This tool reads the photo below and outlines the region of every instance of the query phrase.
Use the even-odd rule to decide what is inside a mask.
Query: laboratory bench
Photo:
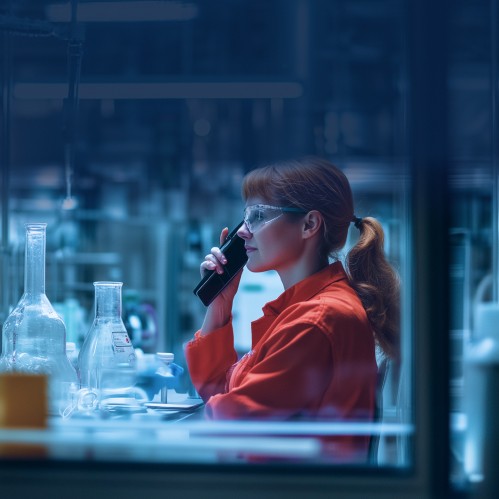
[[[382,439],[413,439],[414,425],[385,422],[378,423],[283,422],[261,421],[210,421],[206,419],[202,400],[168,389],[168,408],[129,412],[121,411],[95,412],[91,414],[75,414],[66,418],[58,416],[49,417],[45,429],[0,429],[0,489],[7,493],[15,491],[16,499],[27,497],[63,497],[99,499],[110,495],[122,499],[139,495],[150,499],[158,497],[207,498],[218,497],[259,498],[304,497],[311,498],[390,497],[405,498],[426,497],[402,484],[414,472],[410,463],[390,465],[381,462],[376,466],[335,466],[321,461],[321,438],[325,436],[352,434],[379,434]],[[361,490],[371,480],[374,488],[371,495],[355,495],[356,489]],[[457,498],[470,497],[469,490],[461,488],[448,497]],[[375,490],[380,479],[383,488]],[[455,426],[463,425],[460,419]],[[186,408],[174,409],[185,404]]]
[[[4,445],[34,445],[44,449],[44,457],[48,459],[67,460],[92,460],[170,463],[213,463],[244,462],[249,457],[250,462],[255,455],[274,460],[282,459],[311,464],[321,461],[321,437],[335,435],[362,435],[378,433],[384,437],[398,437],[412,435],[413,425],[390,423],[361,423],[254,421],[211,421],[206,419],[201,399],[195,399],[168,389],[168,404],[147,403],[140,411],[113,410],[88,413],[76,413],[66,418],[55,416],[48,418],[46,429],[22,429],[10,428],[0,429],[0,451]]]

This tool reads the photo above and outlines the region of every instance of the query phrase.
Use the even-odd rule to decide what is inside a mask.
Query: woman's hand
[[[224,270],[222,266],[226,264],[226,260],[219,247],[211,247],[211,253],[205,256],[205,260],[201,263],[200,268],[201,277],[204,276],[207,270],[214,271],[220,274],[222,274]],[[229,231],[227,227],[222,230],[220,237],[220,247],[224,243]]]
[[[224,266],[227,262],[225,255],[221,252],[220,247],[213,247],[210,254],[205,256],[205,260],[201,263],[200,268],[201,278],[205,275],[206,271],[214,271],[221,275],[225,271]],[[242,273],[242,269],[217,297],[213,302],[219,301],[218,306],[222,305],[221,301],[227,302],[232,308],[232,302],[239,285],[240,280]],[[220,246],[222,246],[226,239],[229,232],[229,228],[225,228],[221,231],[220,238]]]
[[[233,300],[238,288],[243,270],[241,269],[237,274],[217,297],[213,301],[208,307],[206,316],[201,331],[205,334],[226,324],[231,318]],[[208,255],[205,256],[205,260],[201,263],[200,268],[202,278],[207,271],[214,271],[220,274],[224,273],[224,265],[228,262],[219,247],[213,247]],[[221,233],[220,238],[220,246],[222,246],[229,232],[229,228],[224,228]]]

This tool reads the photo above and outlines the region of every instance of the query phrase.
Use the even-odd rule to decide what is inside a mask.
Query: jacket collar
[[[276,316],[289,306],[302,301],[306,301],[310,299],[326,287],[335,282],[348,278],[341,262],[336,261],[318,272],[300,281],[286,290],[276,299],[266,304],[262,310],[265,316]]]

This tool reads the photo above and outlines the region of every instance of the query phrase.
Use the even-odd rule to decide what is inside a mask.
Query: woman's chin
[[[259,272],[263,272],[270,269],[265,267],[261,264],[259,264],[256,262],[251,261],[251,259],[249,259],[246,265],[247,269],[252,272],[258,273]]]

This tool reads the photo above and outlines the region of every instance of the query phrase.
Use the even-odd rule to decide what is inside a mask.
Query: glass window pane
[[[405,2],[358,2],[331,0],[277,2],[220,0],[213,2],[145,2],[138,11],[136,2],[81,2],[79,16],[85,33],[75,32],[68,60],[67,33],[49,32],[50,25],[70,20],[69,6],[27,1],[0,10],[19,29],[3,37],[1,47],[9,77],[4,77],[3,93],[10,133],[8,167],[2,184],[8,196],[3,211],[2,324],[24,292],[24,222],[47,222],[46,294],[66,325],[67,352],[78,369],[77,355],[94,320],[94,281],[122,282],[122,317],[137,357],[136,389],[111,394],[113,403],[103,404],[104,378],[99,376],[94,399],[87,391],[70,393],[67,412],[49,417],[49,429],[33,433],[0,432],[0,443],[22,440],[47,447],[49,458],[73,461],[137,462],[246,465],[284,463],[289,466],[324,467],[339,462],[398,471],[411,470],[414,463],[414,296],[413,226],[407,110],[410,100],[406,29],[408,21]],[[368,415],[357,416],[344,400],[337,403],[347,417],[331,410],[327,418],[308,407],[286,407],[298,390],[321,401],[317,379],[302,372],[291,387],[283,385],[282,404],[263,417],[233,417],[210,421],[190,376],[184,349],[203,322],[205,307],[193,293],[204,257],[218,241],[222,227],[234,228],[244,215],[241,186],[244,176],[262,164],[310,155],[329,159],[349,178],[357,217],[375,217],[383,227],[386,258],[400,276],[400,361],[387,362],[372,349]],[[234,361],[248,362],[254,348],[251,323],[262,315],[261,308],[284,292],[283,283],[273,268],[265,272],[244,272],[233,306]],[[477,277],[468,275],[472,238],[469,227],[456,226],[453,235],[456,265],[453,301],[461,302]],[[359,240],[359,229],[351,224],[344,248],[336,248],[340,262]],[[341,441],[362,441],[360,454],[351,458],[341,453]],[[307,340],[280,368],[299,367],[297,353],[306,355]],[[456,320],[455,331],[468,328],[472,313],[468,308]],[[330,363],[317,378],[333,379],[342,366]],[[288,213],[268,220],[270,229],[301,214]],[[345,384],[366,366],[346,366],[352,371]],[[216,378],[225,392],[224,373]],[[461,348],[462,333],[456,333],[456,345]],[[130,347],[113,343],[114,350]],[[173,355],[158,359],[157,352]]]
[[[452,10],[450,35],[449,68],[450,177],[451,203],[449,259],[451,302],[450,329],[450,367],[451,481],[455,489],[470,492],[478,488],[485,497],[492,497],[495,484],[494,471],[486,472],[494,453],[488,455],[487,442],[495,441],[490,429],[490,420],[495,414],[494,404],[490,404],[490,387],[494,377],[493,371],[494,359],[488,356],[487,344],[494,341],[497,307],[498,217],[497,122],[497,3],[486,0],[472,3],[457,2]],[[463,44],[464,38],[468,38],[473,43]]]

